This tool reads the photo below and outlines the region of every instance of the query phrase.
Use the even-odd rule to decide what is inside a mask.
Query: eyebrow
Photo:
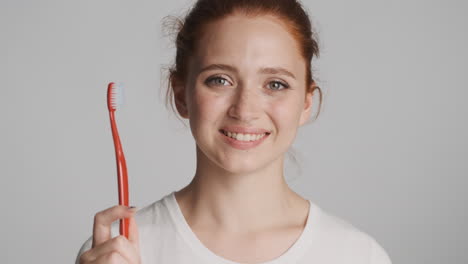
[[[265,74],[280,74],[288,76],[294,79],[296,79],[295,75],[293,74],[289,71],[284,68],[280,67],[263,67],[258,70],[258,73]],[[205,71],[218,69],[221,70],[225,70],[235,72],[237,73],[239,71],[234,67],[229,65],[223,64],[210,64],[199,71],[197,75]]]

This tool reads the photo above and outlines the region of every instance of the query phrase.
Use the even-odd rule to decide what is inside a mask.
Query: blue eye
[[[286,84],[278,81],[273,81],[269,83],[272,84],[278,84],[284,87],[285,88],[280,89],[276,88],[272,88],[272,90],[279,90],[288,89],[289,87],[290,86]],[[276,87],[278,87],[277,85]]]
[[[208,78],[204,83],[208,85],[212,83],[216,86],[220,85],[222,86],[229,85],[228,81],[226,79],[219,76],[215,76]],[[285,83],[278,81],[273,81],[268,84],[277,84],[274,86],[272,86],[271,90],[277,91],[290,88],[289,87],[289,85]],[[283,86],[283,88],[279,87],[282,86]]]
[[[214,83],[216,85],[222,85],[224,84],[223,81],[227,82],[228,81],[224,78],[217,76],[215,76],[210,78],[205,81],[205,84],[209,84],[213,81],[219,81]],[[219,82],[220,81],[222,82]]]

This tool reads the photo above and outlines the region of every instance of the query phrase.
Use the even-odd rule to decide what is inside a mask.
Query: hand
[[[139,238],[137,226],[133,216],[137,209],[129,209],[125,206],[117,205],[97,213],[94,218],[93,237],[92,248],[80,255],[79,264],[140,264],[141,262],[139,246]],[[129,236],[128,240],[125,236],[121,235],[111,238],[111,223],[121,218],[129,218]]]

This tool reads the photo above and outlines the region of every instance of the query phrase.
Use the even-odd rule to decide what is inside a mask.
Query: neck
[[[297,225],[298,215],[304,215],[304,205],[308,202],[291,190],[285,181],[283,174],[283,156],[263,168],[253,171],[238,173],[229,172],[213,163],[201,153],[197,146],[197,170],[192,182],[184,188],[176,193],[176,198],[187,221],[192,228],[215,230],[226,233],[249,233],[283,226],[291,223],[293,218]]]

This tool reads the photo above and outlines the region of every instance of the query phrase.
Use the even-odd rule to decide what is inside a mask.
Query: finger
[[[106,255],[103,255],[98,258],[90,263],[91,264],[102,264],[106,263],[113,264],[129,264],[129,262],[117,252],[114,251]]]
[[[93,240],[92,247],[97,246],[110,239],[111,239],[111,225],[115,220],[129,217],[133,214],[135,210],[130,210],[125,206],[121,205],[117,205],[99,212],[95,215],[93,229]]]
[[[124,236],[120,235],[113,238],[103,243],[89,251],[86,256],[82,258],[88,261],[93,261],[100,258],[101,256],[108,255],[113,252],[117,252],[123,257],[130,263],[139,263],[139,254],[134,245]]]
[[[135,217],[130,217],[129,220],[129,236],[128,241],[129,239],[130,243],[134,245],[137,250],[138,254],[139,252],[139,234],[138,227],[136,222]]]

